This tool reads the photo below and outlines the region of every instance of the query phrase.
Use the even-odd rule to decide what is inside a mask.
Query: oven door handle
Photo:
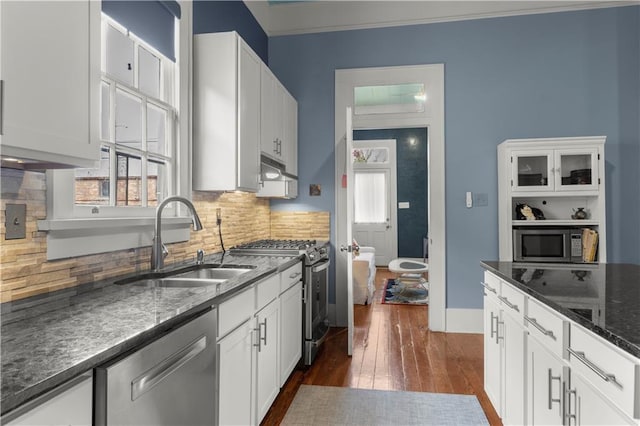
[[[313,273],[319,272],[325,270],[329,267],[330,263],[330,260],[327,260],[323,262],[316,266],[312,266],[311,269]]]

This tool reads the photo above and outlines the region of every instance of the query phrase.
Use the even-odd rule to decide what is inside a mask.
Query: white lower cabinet
[[[218,378],[218,425],[246,425],[255,424],[252,407],[253,397],[252,387],[253,383],[253,321],[249,319],[218,342],[218,357],[219,361]]]
[[[260,423],[276,398],[280,389],[279,362],[278,356],[279,326],[279,300],[275,299],[260,311],[256,314],[255,321],[256,341],[253,345],[256,347],[257,369],[256,373],[257,409],[257,419],[256,423]]]
[[[601,425],[605,426],[618,425],[631,425],[636,424],[622,414],[610,401],[606,399],[578,374],[571,371],[570,374],[569,386],[567,387],[566,404],[566,425]]]
[[[485,375],[484,380],[486,393],[505,424],[522,425],[525,419],[525,401],[523,383],[525,375],[524,366],[525,355],[524,350],[524,329],[522,324],[523,296],[518,292],[506,292],[502,287],[501,283],[491,276],[485,276],[484,317],[485,334],[484,339],[485,361]]]
[[[8,426],[29,425],[45,425],[49,426],[58,425],[83,426],[92,424],[92,406],[93,382],[92,375],[88,374],[74,379],[20,408],[14,413],[9,413],[10,416],[3,416],[1,423]]]
[[[302,282],[298,281],[294,286],[290,288],[280,295],[280,330],[281,342],[280,346],[281,350],[280,355],[280,386],[283,386],[295,368],[302,356]]]
[[[301,286],[302,262],[298,263],[279,274],[270,276],[218,305],[218,363],[218,425],[255,425],[260,423],[277,397],[282,386],[295,367],[301,356],[302,338],[302,323]]]
[[[527,340],[527,371],[526,384],[528,399],[527,404],[528,408],[528,424],[551,425],[563,425],[563,404],[564,398],[563,393],[565,388],[564,363],[549,351],[536,339],[529,336]]]
[[[507,307],[502,312],[502,361],[501,365],[502,369],[502,395],[503,399],[502,412],[502,417],[504,425],[522,425],[525,419],[525,402],[524,389],[522,385],[525,378],[525,354],[524,329],[521,322],[508,313],[508,309],[512,309]]]
[[[486,272],[484,283],[484,342],[485,392],[505,425],[640,425],[640,360],[625,352],[532,297],[525,294],[491,273]]]
[[[501,394],[501,370],[500,366],[501,362],[500,344],[498,338],[499,307],[497,297],[489,291],[485,290],[484,301],[484,385],[486,393],[497,412],[500,416],[502,411]]]

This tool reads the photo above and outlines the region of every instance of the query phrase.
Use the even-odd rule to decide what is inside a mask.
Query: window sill
[[[47,232],[47,259],[52,260],[150,246],[153,238],[155,219],[150,217],[134,217],[130,218],[55,219],[38,221],[38,230]],[[191,217],[162,217],[162,240],[166,243],[171,243],[189,240]]]

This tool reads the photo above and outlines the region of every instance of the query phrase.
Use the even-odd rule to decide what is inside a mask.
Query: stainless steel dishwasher
[[[216,417],[214,409],[215,393],[216,339],[217,319],[215,308],[177,328],[171,330],[165,335],[136,351],[121,357],[95,369],[95,415],[94,422],[96,426],[111,425],[214,425]]]

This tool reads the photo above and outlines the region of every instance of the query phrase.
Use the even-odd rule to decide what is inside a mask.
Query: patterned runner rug
[[[402,281],[398,282],[393,279],[387,279],[385,283],[385,290],[382,298],[381,303],[386,304],[403,304],[428,305],[428,291],[422,283],[418,282],[406,282]]]
[[[475,395],[463,395],[419,392],[389,391],[322,386],[301,385],[281,424],[282,425],[315,425],[427,425],[489,425],[488,421]]]

